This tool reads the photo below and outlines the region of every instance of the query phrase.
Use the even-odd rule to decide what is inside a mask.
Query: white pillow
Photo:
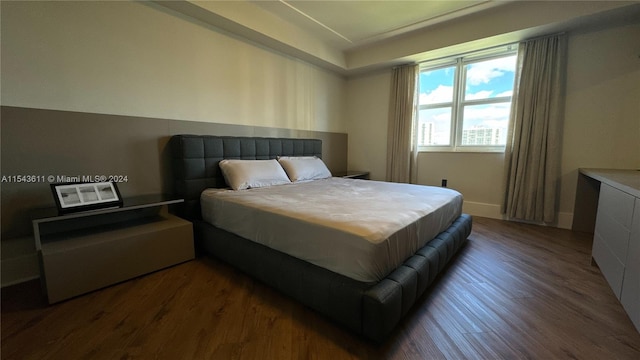
[[[282,166],[292,182],[321,179],[331,177],[332,175],[322,160],[317,157],[314,156],[310,157],[279,157],[278,161]]]
[[[226,159],[219,162],[219,166],[228,185],[235,190],[255,188],[290,183],[290,181],[283,169],[275,159],[269,160],[228,160]]]

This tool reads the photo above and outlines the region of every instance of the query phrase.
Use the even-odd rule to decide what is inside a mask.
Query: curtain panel
[[[419,65],[414,64],[393,68],[392,73],[389,112],[387,151],[387,160],[386,181],[410,183],[415,175],[414,167],[416,151],[414,142],[412,138],[416,105],[417,82],[417,78],[419,71]]]
[[[553,223],[556,218],[557,188],[559,183],[561,140],[561,135],[563,119],[564,83],[566,64],[566,36],[562,34],[523,42],[519,45],[518,64],[518,72],[512,105],[510,124],[505,152],[505,192],[502,210],[509,218],[536,222]]]

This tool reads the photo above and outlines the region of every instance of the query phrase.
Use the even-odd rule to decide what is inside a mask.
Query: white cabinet
[[[635,198],[631,195],[603,183],[601,187],[597,213],[592,255],[612,288],[618,299],[620,299],[625,268],[631,228],[631,223],[634,210]]]
[[[629,244],[627,256],[621,296],[621,301],[625,309],[634,323],[636,328],[640,330],[640,199],[636,198]]]
[[[592,256],[609,284],[629,315],[636,328],[640,330],[640,199],[635,192],[631,193],[617,187],[615,183],[609,184],[604,181],[601,183],[595,227]]]

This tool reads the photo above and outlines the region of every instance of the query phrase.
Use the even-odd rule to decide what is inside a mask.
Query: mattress
[[[201,195],[202,216],[204,220],[217,227],[353,279],[365,282],[377,282],[385,277],[430,240],[447,228],[461,214],[463,198],[460,193],[451,189],[418,185],[338,178],[329,178],[320,180],[244,190],[207,189]]]

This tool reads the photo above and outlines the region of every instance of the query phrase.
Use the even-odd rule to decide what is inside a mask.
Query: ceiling
[[[640,1],[592,0],[408,0],[157,0],[153,3],[180,13],[202,23],[282,53],[345,75],[363,73],[404,63],[417,62],[466,52],[471,50],[516,42],[551,33],[626,23],[640,24]]]
[[[469,14],[507,3],[507,1],[484,0],[426,1],[406,0],[388,1],[339,0],[329,1],[288,0],[264,1],[260,0],[249,1],[282,19],[312,33],[318,38],[334,47],[343,51],[369,44]]]

